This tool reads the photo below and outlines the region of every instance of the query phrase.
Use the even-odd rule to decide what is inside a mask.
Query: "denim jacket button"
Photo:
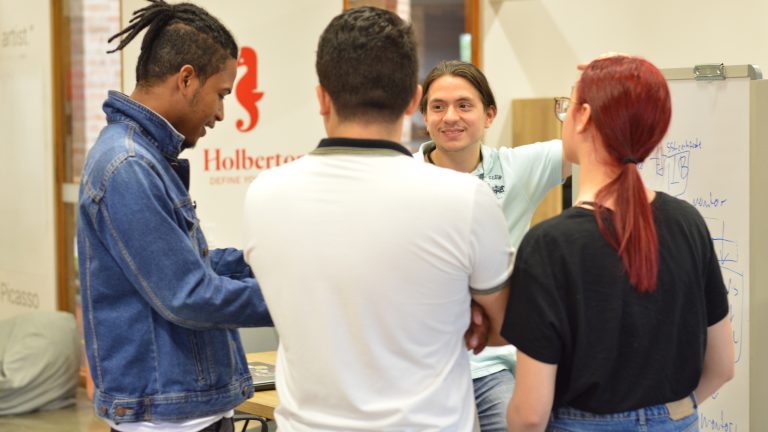
[[[123,407],[118,407],[115,412],[118,417],[121,417],[125,415],[126,413],[126,409]]]
[[[102,405],[100,408],[100,412],[102,415],[106,414],[107,410],[106,406]]]
[[[204,248],[202,252],[203,256],[203,257],[207,257],[209,252],[209,250],[206,246],[206,248]]]
[[[242,392],[243,396],[247,396],[248,394],[248,389],[247,387],[243,387]]]

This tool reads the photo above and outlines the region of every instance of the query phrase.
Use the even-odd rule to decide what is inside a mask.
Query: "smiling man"
[[[418,160],[464,173],[470,173],[487,184],[503,209],[512,248],[517,248],[530,223],[535,210],[547,192],[570,175],[570,163],[563,162],[562,141],[556,140],[513,148],[484,145],[485,130],[490,127],[497,113],[495,98],[487,79],[481,70],[471,63],[453,60],[441,62],[433,68],[424,81],[424,93],[420,102],[420,108],[432,141],[423,144],[416,155]],[[481,353],[470,355],[474,391],[481,430],[485,432],[506,432],[506,407],[514,387],[515,347],[508,345],[500,347],[489,347]]]
[[[237,46],[230,32],[214,17],[201,8],[187,3],[170,5],[161,0],[150,0],[150,5],[135,12],[130,25],[112,38],[123,37],[114,52],[128,45],[142,30],[147,29],[136,69],[137,85],[129,97],[113,90],[104,104],[108,123],[88,155],[82,177],[79,204],[78,244],[86,349],[95,388],[94,402],[97,414],[106,420],[114,431],[128,432],[175,431],[232,431],[233,409],[252,394],[251,380],[237,327],[272,325],[258,284],[239,250],[228,249],[209,250],[189,192],[189,162],[178,157],[182,150],[193,147],[206,131],[224,118],[223,99],[231,92],[236,73]]]

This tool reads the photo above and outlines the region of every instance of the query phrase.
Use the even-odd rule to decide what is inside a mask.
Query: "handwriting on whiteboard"
[[[699,412],[699,426],[701,431],[728,432],[738,432],[739,428],[737,423],[731,419],[728,418],[721,409],[719,418],[708,417],[706,414]]]
[[[731,321],[733,333],[733,340],[735,347],[735,362],[739,363],[742,353],[742,348],[745,304],[744,285],[744,273],[740,271],[739,258],[739,246],[737,242],[729,238],[724,220],[704,217],[706,221],[720,265],[723,278],[728,293],[729,307],[729,316]]]
[[[688,183],[691,167],[690,163],[691,157],[691,153],[703,149],[702,141],[698,138],[693,138],[680,141],[673,140],[667,141],[657,147],[653,152],[640,167],[642,169],[647,163],[654,171],[656,176],[663,177],[666,181],[666,192],[673,196],[678,197],[682,195],[687,191]]]

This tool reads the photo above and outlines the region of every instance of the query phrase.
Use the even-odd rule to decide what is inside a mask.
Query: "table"
[[[278,395],[276,390],[265,390],[263,391],[256,391],[252,397],[244,402],[236,408],[237,411],[262,417],[269,419],[274,419],[274,410],[279,403]],[[248,361],[258,361],[274,365],[276,361],[276,351],[266,352],[250,353],[246,354]]]

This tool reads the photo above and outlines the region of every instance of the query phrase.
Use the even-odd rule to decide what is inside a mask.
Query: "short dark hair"
[[[422,114],[426,114],[428,101],[428,91],[434,81],[445,75],[450,75],[460,77],[466,80],[479,92],[486,113],[491,107],[496,108],[496,104],[494,96],[486,77],[482,71],[473,64],[456,60],[445,60],[438,63],[429,73],[422,84],[423,92],[419,107]]]
[[[219,20],[200,7],[189,3],[169,4],[162,0],[148,0],[151,4],[134,12],[129,25],[121,31],[110,37],[109,42],[117,38],[122,37],[117,47],[107,53],[115,52],[122,49],[136,37],[143,29],[148,28],[142,41],[141,50],[136,67],[136,80],[139,85],[152,85],[165,78],[176,73],[186,64],[193,66],[201,81],[221,71],[228,59],[238,59],[238,47],[232,35]]]
[[[320,38],[317,51],[316,68],[320,83],[330,96],[339,118],[343,120],[357,120],[395,122],[403,115],[415,92],[418,84],[418,63],[415,39],[411,25],[404,21],[394,13],[374,7],[361,7],[348,10],[335,17],[326,28]]]

